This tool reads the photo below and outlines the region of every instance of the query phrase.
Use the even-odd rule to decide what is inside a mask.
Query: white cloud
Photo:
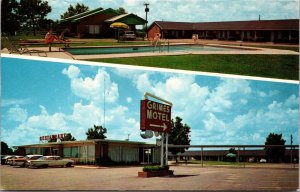
[[[269,91],[269,93],[265,93],[264,91],[258,91],[258,95],[261,97],[271,97],[279,93],[278,91],[271,91],[273,90]]]
[[[292,95],[284,102],[284,106],[292,108],[296,108],[295,107],[297,108],[299,103],[299,97],[295,97],[297,96],[293,94],[294,95]]]
[[[2,99],[1,102],[1,106],[4,107],[10,106],[14,105],[12,106],[19,105],[26,105],[31,103],[31,100],[29,99]]]
[[[44,106],[40,106],[41,111],[39,115],[36,115],[28,117],[27,122],[25,122],[28,127],[44,130],[46,130],[50,129],[55,131],[59,131],[66,130],[67,128],[67,123],[65,119],[66,116],[62,113],[54,113],[53,115],[49,115],[45,107]]]
[[[209,97],[205,102],[204,110],[206,111],[217,112],[223,112],[224,110],[228,110],[232,108],[234,104],[235,105],[239,105],[239,103],[235,103],[237,97],[238,98],[243,98],[240,102],[245,104],[246,103],[246,99],[251,92],[250,83],[249,81],[240,79],[232,79],[228,78],[226,79],[222,79],[222,82],[210,93]]]
[[[132,98],[131,97],[127,97],[126,99],[127,103],[131,103],[132,102]]]
[[[77,78],[80,73],[80,71],[78,67],[72,65],[67,69],[63,69],[62,74],[63,74],[67,75],[70,79]]]
[[[9,109],[7,113],[7,116],[9,120],[17,121],[18,122],[22,122],[26,121],[28,115],[27,110],[20,107],[21,106],[16,105],[16,106]]]
[[[219,132],[226,131],[226,124],[222,121],[217,118],[216,117],[213,113],[209,113],[206,118],[206,119],[203,120],[204,124],[204,129],[207,131]]]
[[[119,96],[118,89],[118,85],[115,83],[111,81],[110,76],[104,69],[99,69],[97,74],[96,74],[94,78],[89,77],[83,78],[77,76],[80,72],[79,68],[75,66],[71,65],[68,69],[65,69],[61,72],[66,75],[70,78],[71,82],[71,89],[74,94],[79,97],[96,103],[98,104],[103,103],[105,98],[105,102],[116,102]],[[105,96],[104,93],[104,88],[105,90]]]

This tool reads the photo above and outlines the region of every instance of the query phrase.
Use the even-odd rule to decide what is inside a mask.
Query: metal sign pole
[[[163,154],[164,148],[164,133],[161,133],[161,166],[165,165],[164,164],[164,152]]]
[[[165,165],[168,165],[168,139],[169,135],[170,134],[166,133],[166,158]]]

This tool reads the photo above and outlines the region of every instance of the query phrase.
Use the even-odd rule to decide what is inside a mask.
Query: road
[[[142,167],[109,167],[91,168],[83,167],[33,169],[12,167],[4,165],[1,168],[1,189],[4,190],[181,190],[260,190],[283,191],[295,191],[298,187],[299,176],[298,175],[298,169],[286,168],[248,168],[218,167],[180,166],[170,166],[174,172],[175,176],[147,178],[141,178],[137,176],[137,172],[142,170]]]

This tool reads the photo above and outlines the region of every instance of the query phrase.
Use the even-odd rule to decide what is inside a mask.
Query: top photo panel
[[[23,0],[1,0],[1,54],[14,54],[44,58],[55,58],[73,60],[87,60],[87,61],[140,66],[214,73],[291,80],[299,80],[299,0],[236,0],[232,1],[226,0],[149,0],[145,1],[135,0],[96,1],[68,0],[35,0],[31,1]]]

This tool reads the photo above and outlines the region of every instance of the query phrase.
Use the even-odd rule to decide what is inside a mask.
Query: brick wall
[[[157,26],[154,22],[154,25],[148,30],[148,34],[147,35],[149,39],[153,39],[156,35],[157,33],[161,33],[161,28],[160,30],[159,26]]]

